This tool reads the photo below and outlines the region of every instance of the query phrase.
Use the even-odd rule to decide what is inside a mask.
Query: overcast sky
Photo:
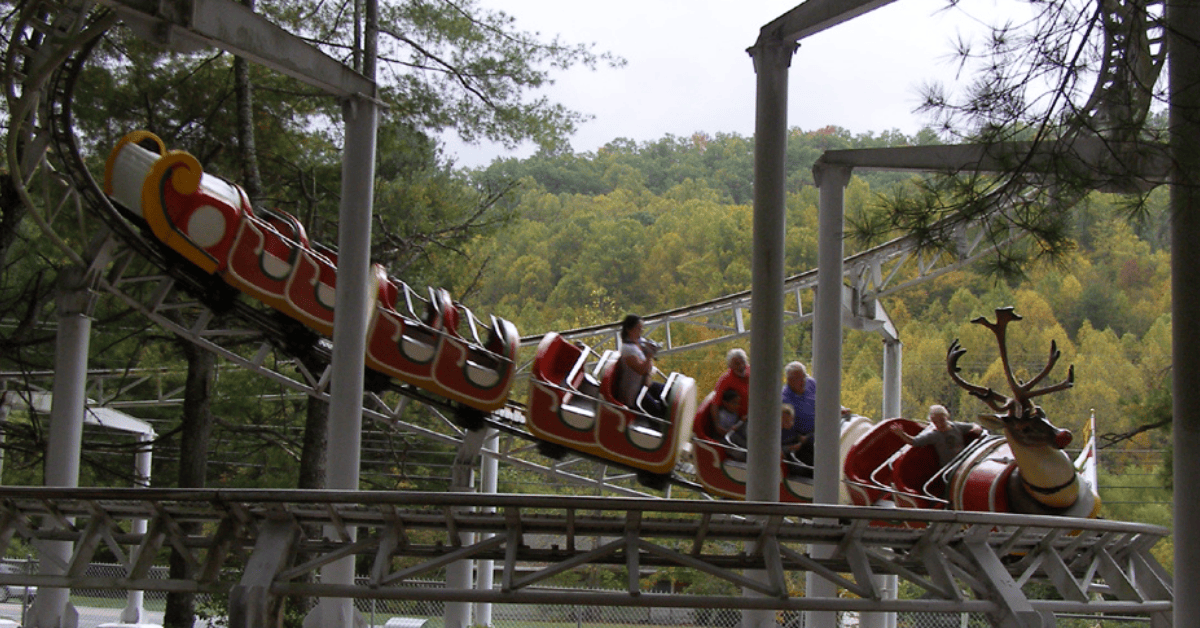
[[[596,50],[611,52],[628,60],[625,68],[559,71],[547,94],[555,100],[593,117],[570,140],[576,152],[590,152],[619,137],[642,142],[670,135],[687,136],[695,132],[754,134],[755,74],[746,49],[754,43],[761,27],[799,4],[799,0],[606,0],[598,3],[575,0],[480,0],[480,5],[513,15],[519,29],[574,43],[594,43]],[[899,0],[889,5],[802,41],[789,73],[789,126],[810,130],[836,124],[856,134],[896,129],[912,135],[928,121],[912,112],[918,105],[920,88],[931,80],[954,81],[953,41],[958,33],[977,37],[996,4],[1016,4],[999,0],[966,0],[964,9],[944,10],[948,0]],[[466,146],[449,137],[447,149],[461,166],[485,165],[497,157],[532,154],[532,145],[512,154],[497,145]]]

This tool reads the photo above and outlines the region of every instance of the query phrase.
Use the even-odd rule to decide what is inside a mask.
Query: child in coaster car
[[[722,438],[739,424],[738,408],[741,402],[741,394],[733,388],[726,388],[718,404],[714,404],[711,419],[711,432],[715,438]]]

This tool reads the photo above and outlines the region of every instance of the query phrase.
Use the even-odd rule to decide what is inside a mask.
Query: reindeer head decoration
[[[1007,380],[1013,394],[1011,398],[988,388],[967,382],[959,374],[958,359],[967,352],[956,339],[947,351],[947,367],[951,379],[970,394],[982,400],[998,414],[982,416],[988,419],[994,419],[1002,424],[1008,436],[1022,445],[1033,447],[1046,446],[1062,449],[1070,443],[1072,438],[1070,431],[1057,428],[1048,421],[1042,408],[1032,402],[1035,397],[1071,388],[1074,380],[1073,364],[1065,381],[1039,389],[1034,389],[1051,371],[1061,354],[1052,340],[1048,362],[1041,372],[1027,382],[1019,382],[1012,372],[1006,346],[1006,327],[1011,322],[1022,318],[1009,307],[996,309],[997,321],[993,324],[984,317],[975,318],[971,322],[983,325],[991,330],[997,338],[1001,358]]]

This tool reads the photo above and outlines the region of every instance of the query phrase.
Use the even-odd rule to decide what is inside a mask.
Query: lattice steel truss
[[[76,549],[63,576],[0,576],[0,584],[28,583],[44,586],[230,593],[242,626],[265,626],[267,618],[245,615],[287,595],[550,604],[814,610],[967,612],[986,613],[997,626],[1018,626],[1032,618],[1055,613],[1112,613],[1145,615],[1161,626],[1171,611],[1170,579],[1149,551],[1169,531],[1157,526],[1071,518],[959,512],[669,500],[378,492],[0,488],[0,550],[18,539],[72,541]],[[494,560],[500,574],[494,590],[431,589],[406,582],[463,560]],[[760,595],[744,596],[659,594],[646,591],[642,579],[665,567],[680,568],[691,578],[718,578]],[[553,590],[537,588],[554,576],[587,564],[625,570],[624,592]],[[312,576],[321,567],[351,554],[368,564],[369,587],[323,584]],[[828,600],[791,593],[785,576],[789,571],[811,571],[848,593]],[[181,552],[197,574],[193,581],[147,577],[167,546]],[[121,578],[88,577],[84,573],[99,548],[107,548],[127,566]],[[877,581],[883,575],[894,575],[924,591],[923,599],[885,600]],[[1037,583],[1061,599],[1031,599],[1022,588]],[[132,532],[134,520],[148,520],[145,533]]]

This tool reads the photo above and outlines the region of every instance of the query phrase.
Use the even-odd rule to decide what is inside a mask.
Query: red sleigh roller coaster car
[[[569,449],[636,469],[640,482],[652,488],[663,488],[676,464],[682,448],[691,432],[691,423],[695,410],[695,384],[693,379],[679,373],[671,373],[666,377],[661,398],[667,410],[664,419],[650,414],[639,407],[628,407],[612,395],[620,369],[617,351],[605,351],[597,360],[594,352],[583,344],[569,342],[559,334],[551,332],[540,343],[532,366],[528,410],[528,427],[530,432],[543,443],[542,452],[553,457],[560,457]],[[649,388],[643,388],[639,401],[649,394]]]
[[[310,241],[301,222],[284,212],[253,208],[243,188],[203,171],[196,158],[183,151],[167,151],[162,141],[152,133],[137,130],[124,137],[111,152],[106,165],[104,191],[112,200],[144,222],[152,236],[195,267],[325,337],[332,337],[338,258],[335,250]],[[494,317],[485,323],[442,289],[430,289],[425,297],[398,279],[389,276],[382,266],[373,264],[370,315],[365,364],[374,371],[485,413],[495,410],[506,404],[512,383],[519,334],[513,323]]]
[[[696,479],[711,494],[739,500],[745,500],[747,479],[747,452],[742,443],[717,433],[713,426],[714,395],[710,392],[694,417],[692,443]],[[781,471],[778,500],[782,502],[809,503],[814,499],[813,468],[790,453],[780,458]],[[851,445],[872,426],[870,420],[861,416],[853,415],[842,419],[839,442],[839,459],[844,462]],[[851,503],[843,485],[839,501],[843,503]]]

